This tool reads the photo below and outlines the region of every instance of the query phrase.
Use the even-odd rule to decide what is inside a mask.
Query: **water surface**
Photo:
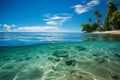
[[[94,34],[90,34],[70,33],[19,33],[2,33],[0,37],[0,66],[0,80],[120,80],[120,41],[120,35],[114,35]]]
[[[0,46],[21,46],[30,45],[41,44],[52,43],[56,43],[71,42],[77,42],[92,41],[120,41],[120,35],[104,34],[96,34],[88,33],[90,34],[86,33],[60,33],[44,32],[1,32],[0,35]]]

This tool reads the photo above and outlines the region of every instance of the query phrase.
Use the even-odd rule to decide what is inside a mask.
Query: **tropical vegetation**
[[[120,11],[117,7],[113,2],[109,2],[107,7],[106,14],[106,15],[103,20],[102,16],[103,18],[102,14],[97,10],[94,10],[93,14],[95,15],[97,20],[95,22],[91,23],[92,22],[92,18],[89,17],[87,22],[82,24],[81,23],[82,29],[82,31],[88,32],[101,31],[116,30],[120,29]]]

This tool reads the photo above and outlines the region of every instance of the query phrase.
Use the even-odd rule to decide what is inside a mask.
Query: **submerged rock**
[[[36,58],[39,58],[39,56],[36,56]]]
[[[68,57],[68,53],[70,53],[66,50],[55,50],[52,55],[58,57],[64,57],[64,58]]]
[[[118,53],[114,54],[116,57],[120,58],[120,54],[116,54]]]
[[[119,76],[115,73],[111,73],[111,75],[110,75],[113,79],[117,79],[118,77]]]
[[[102,54],[96,52],[96,53],[93,54],[93,56],[101,56]]]
[[[7,65],[5,66],[4,66],[0,69],[13,69],[15,67],[12,65]]]
[[[68,66],[75,66],[76,64],[76,60],[72,59],[69,59],[65,61],[65,64]]]
[[[105,59],[102,57],[95,57],[94,60],[99,63],[101,63],[105,62]]]
[[[59,58],[53,57],[48,57],[48,60],[59,62],[61,60]]]
[[[26,57],[25,60],[29,60],[33,58],[31,57]]]
[[[75,49],[79,51],[87,50],[86,49],[86,48],[82,46],[75,46]]]

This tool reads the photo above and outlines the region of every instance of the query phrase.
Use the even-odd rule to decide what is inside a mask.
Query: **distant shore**
[[[92,33],[104,34],[120,34],[120,30],[115,30],[111,31],[104,31],[98,32],[94,32]]]

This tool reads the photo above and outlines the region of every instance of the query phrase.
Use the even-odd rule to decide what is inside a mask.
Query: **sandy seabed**
[[[120,46],[119,48],[120,42],[79,42],[77,43],[62,43],[56,44],[58,43],[52,44],[36,45],[32,46],[14,47],[1,47],[0,50],[0,80],[120,80]]]

